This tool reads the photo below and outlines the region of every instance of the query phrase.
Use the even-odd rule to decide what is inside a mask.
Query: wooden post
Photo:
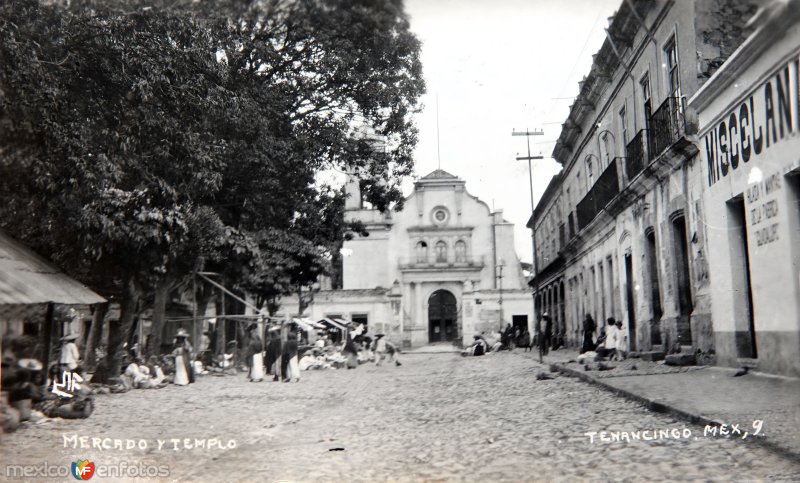
[[[198,326],[197,309],[197,292],[196,275],[193,275],[192,282],[192,332],[194,352],[195,352],[194,356],[196,357],[198,353],[200,338],[199,330]],[[193,364],[193,360],[189,362]]]
[[[48,303],[46,309],[45,321],[44,340],[43,365],[43,369],[45,372],[45,387],[47,384],[47,380],[49,376],[49,372],[50,354],[52,342],[54,307],[54,303]]]
[[[225,354],[227,349],[226,330],[226,319],[224,316],[226,315],[225,296],[224,291],[220,290],[221,304],[220,302],[221,312],[222,317],[218,323],[218,343],[221,347],[220,353]]]

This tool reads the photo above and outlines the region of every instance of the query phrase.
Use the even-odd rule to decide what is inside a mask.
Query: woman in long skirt
[[[188,342],[188,332],[181,328],[176,335],[175,347],[172,353],[175,361],[175,369],[174,384],[179,385],[185,385],[194,382],[193,372],[191,366],[191,347]]]
[[[274,381],[279,381],[280,366],[278,362],[282,352],[282,348],[280,334],[280,328],[276,326],[267,331],[266,362],[267,372],[272,375]]]
[[[247,362],[249,369],[249,377],[251,382],[259,382],[263,380],[264,374],[264,369],[262,351],[262,342],[257,330],[257,324],[251,324],[247,330],[250,340],[247,353]]]
[[[346,335],[346,342],[342,351],[343,355],[347,358],[347,369],[353,369],[358,367],[358,349],[349,332]]]
[[[593,339],[594,333],[596,329],[596,324],[590,314],[586,314],[585,318],[583,322],[583,341],[580,353],[583,353],[595,350],[595,343]]]

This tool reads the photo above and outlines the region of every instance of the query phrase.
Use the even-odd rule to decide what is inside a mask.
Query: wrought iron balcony
[[[677,141],[685,130],[684,105],[684,98],[669,97],[662,104],[651,116],[649,120],[649,152],[651,158],[655,158],[671,145]]]
[[[638,132],[630,142],[626,145],[626,171],[628,182],[637,176],[644,168],[648,163],[649,159],[646,147],[647,130],[643,129]]]
[[[587,194],[577,205],[578,230],[585,228],[610,201],[620,192],[618,174],[617,161],[616,157],[603,172]]]

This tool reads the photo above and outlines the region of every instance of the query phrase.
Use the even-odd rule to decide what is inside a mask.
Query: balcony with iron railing
[[[578,232],[586,227],[609,202],[620,192],[617,163],[617,158],[614,159],[603,172],[587,194],[577,205],[577,211]]]
[[[626,145],[626,160],[625,164],[626,170],[626,174],[628,181],[632,180],[642,171],[649,161],[646,146],[647,130],[643,129],[638,132],[630,142]]]
[[[684,112],[685,102],[684,98],[669,97],[662,104],[651,116],[649,120],[649,152],[650,158],[655,159],[669,147],[677,141],[685,131],[685,123]]]
[[[409,258],[399,259],[399,268],[402,270],[436,270],[459,269],[482,269],[484,266],[484,256],[479,256],[475,257],[459,256],[451,254],[445,259],[440,258],[433,254],[430,254],[426,256],[422,255]]]
[[[625,146],[625,156],[615,157],[567,219],[567,245],[605,209],[614,216],[626,207],[630,201],[646,193],[659,178],[695,155],[696,147],[686,138],[687,130],[685,119],[685,97],[670,97],[665,100],[647,120],[646,128],[639,130],[636,134]],[[624,175],[619,171],[624,169]]]

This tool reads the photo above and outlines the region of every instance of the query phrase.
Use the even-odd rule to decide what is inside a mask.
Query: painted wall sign
[[[800,123],[800,95],[796,92],[792,94],[792,86],[797,86],[800,58],[795,57],[776,71],[732,109],[711,129],[704,136],[709,188],[732,171],[766,153],[770,148],[796,132]],[[797,106],[792,109],[793,99]]]
[[[748,221],[752,228],[757,246],[761,247],[779,239],[779,223],[776,218],[779,212],[779,205],[776,198],[777,194],[783,187],[781,174],[773,174],[761,182],[750,184],[745,193],[748,210]]]

